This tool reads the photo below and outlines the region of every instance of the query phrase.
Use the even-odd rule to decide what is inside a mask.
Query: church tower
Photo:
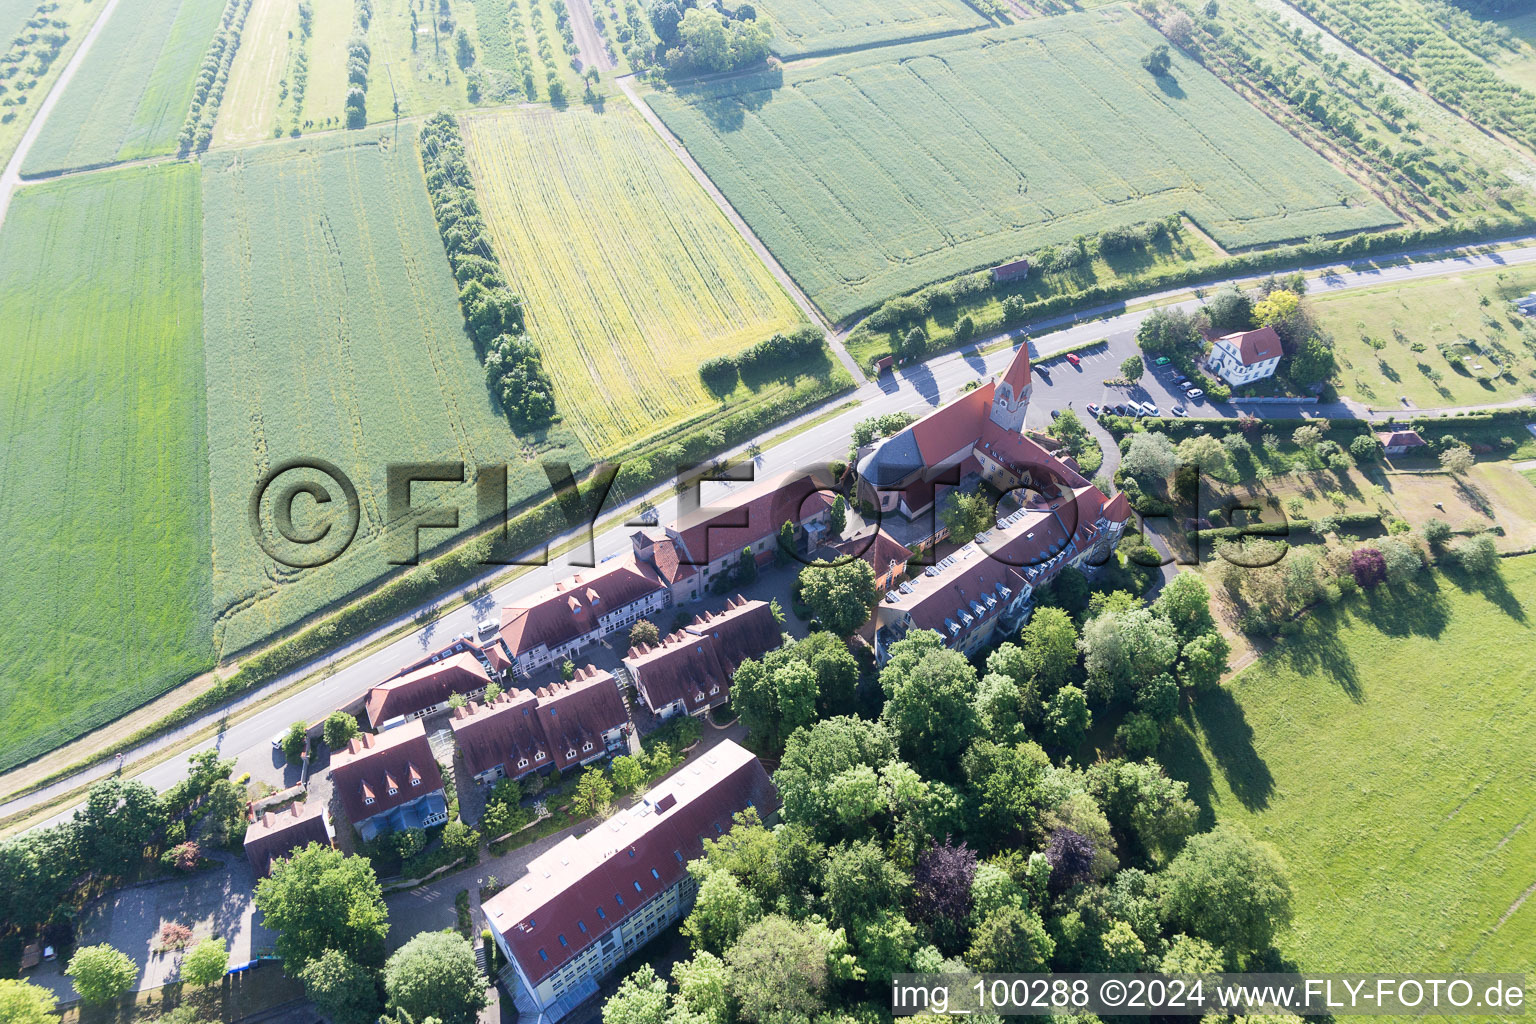
[[[1029,352],[1029,344],[1027,339],[1016,353],[1012,361],[996,384],[990,414],[992,421],[1007,430],[1022,433],[1032,390],[1032,379]]]

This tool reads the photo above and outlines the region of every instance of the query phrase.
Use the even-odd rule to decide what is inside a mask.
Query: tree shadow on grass
[[[1158,752],[1158,759],[1169,776],[1187,784],[1189,797],[1199,809],[1198,827],[1201,832],[1214,827],[1216,817],[1213,805],[1214,787],[1211,768],[1197,742],[1189,713],[1185,713],[1165,730]]]
[[[1253,731],[1247,722],[1243,709],[1229,690],[1225,687],[1199,694],[1193,706],[1193,716],[1205,738],[1208,747],[1235,797],[1249,810],[1265,809],[1274,790],[1274,780],[1266,764],[1253,746]]]
[[[1463,591],[1476,592],[1495,605],[1504,613],[1521,624],[1526,624],[1527,618],[1523,605],[1518,598],[1510,589],[1499,568],[1495,567],[1493,573],[1475,574],[1454,566],[1444,565],[1441,573],[1451,582]]]
[[[1360,610],[1370,624],[1389,636],[1418,635],[1436,639],[1440,637],[1449,623],[1449,613],[1444,596],[1440,592],[1436,575],[1422,570],[1411,584],[1398,583],[1374,588],[1367,596],[1368,611]]]
[[[1357,669],[1352,658],[1338,636],[1338,616],[1331,608],[1317,607],[1303,620],[1301,632],[1278,644],[1271,654],[1301,674],[1321,674],[1337,683],[1346,694],[1357,703],[1364,700]]]

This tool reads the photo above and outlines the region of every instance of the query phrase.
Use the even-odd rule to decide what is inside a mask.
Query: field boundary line
[[[20,168],[42,130],[49,116],[118,4],[118,0],[108,0],[42,102],[0,177],[0,226],[2,226],[12,198],[16,190],[22,183]]]
[[[614,80],[630,102],[713,200],[744,239],[809,318],[826,332],[833,353],[852,376],[857,387],[868,379],[842,344],[842,335],[811,301],[687,150],[635,90],[633,76],[622,76]]]

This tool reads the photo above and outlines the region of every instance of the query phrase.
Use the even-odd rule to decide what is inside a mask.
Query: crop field
[[[23,189],[15,198],[0,236],[0,349],[0,419],[7,425],[7,443],[0,447],[0,528],[6,569],[0,576],[0,657],[6,667],[0,686],[0,770],[6,770],[135,708],[212,666],[208,490],[201,318],[199,184],[196,168],[181,165],[124,170]]]
[[[1400,408],[1402,395],[1421,408],[1496,403],[1536,393],[1536,321],[1511,308],[1508,302],[1536,289],[1536,267],[1518,265],[1400,284],[1317,296],[1311,305],[1320,324],[1333,334],[1340,372],[1336,382],[1340,391],[1381,408]]]
[[[1155,79],[1140,62],[1163,37],[1122,9],[1110,8],[924,42],[883,47],[673,93],[653,93],[648,101],[804,290],[835,321],[898,293],[1080,235],[1182,212],[1228,249],[1395,223],[1389,210],[1197,65],[1175,55],[1171,78]]]
[[[1407,972],[1536,970],[1536,839],[1532,825],[1536,770],[1528,739],[1536,725],[1536,670],[1530,657],[1536,601],[1536,557],[1503,561],[1502,580],[1480,583],[1426,573],[1417,592],[1389,593],[1387,588],[1307,618],[1303,630],[1212,697],[1200,696],[1191,721],[1163,746],[1162,758],[1215,819],[1242,825],[1283,852],[1296,893],[1294,923],[1277,943],[1302,972],[1390,969]]]
[[[26,71],[0,82],[0,168],[7,164],[39,107],[100,12],[101,5],[83,0],[0,0],[0,56],[21,56]],[[60,34],[66,37],[56,50],[52,38]],[[36,22],[41,17],[50,23],[44,28],[37,27]],[[43,7],[52,8],[44,14],[38,14]],[[63,22],[61,29],[52,22]]]
[[[120,0],[78,71],[74,75],[27,156],[22,173],[29,175],[98,165],[173,152],[192,99],[196,76],[224,10],[224,0]]]
[[[681,163],[633,109],[616,102],[606,112],[529,110],[461,118],[461,128],[495,251],[515,291],[523,297],[531,332],[540,344],[562,408],[590,452],[610,454],[714,405],[696,372],[703,359],[736,352],[804,320],[797,306]]]
[[[991,22],[962,0],[766,0],[755,5],[760,17],[766,17],[773,29],[772,52],[790,58],[823,51],[855,48],[916,37],[949,33],[983,27]]]
[[[215,131],[215,145],[247,144],[274,137],[274,127],[287,128],[287,123],[280,120],[285,82],[291,74],[291,48],[303,46],[296,0],[254,0],[243,29],[241,43],[232,66]]]
[[[461,529],[476,523],[474,466],[509,464],[509,490],[514,504],[549,487],[538,458],[565,459],[580,473],[591,461],[559,426],[540,438],[517,438],[490,397],[457,303],[457,293],[430,210],[412,128],[370,129],[209,154],[204,160],[208,420],[213,518],[216,639],[225,655],[246,648],[386,574],[412,534],[408,525],[386,522],[386,466],[399,462],[463,461],[468,479],[463,485],[417,484],[414,502],[458,504]],[[248,520],[248,504],[262,474],[293,459],[325,459],[347,475],[357,490],[360,522],[349,548],[328,565],[297,571],[286,568],[259,549]],[[338,500],[324,509],[303,498],[294,508],[304,532],[332,523],[340,536],[346,524],[324,518],[346,504],[323,477],[319,481]],[[422,550],[450,539],[451,530],[425,530]]]
[[[314,12],[312,36],[308,42],[308,76],[301,117],[302,121],[312,122],[312,128],[334,127],[344,123],[344,111],[347,92],[347,45],[353,30],[353,4],[347,0],[314,3]],[[371,98],[368,107],[371,114],[377,101]],[[373,87],[372,65],[370,60],[370,91]]]

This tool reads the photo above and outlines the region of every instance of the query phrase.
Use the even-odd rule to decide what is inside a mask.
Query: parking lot
[[[1173,405],[1180,405],[1192,416],[1214,416],[1231,414],[1226,407],[1215,407],[1205,398],[1191,400],[1171,382],[1176,374],[1172,366],[1158,367],[1149,364],[1136,387],[1109,387],[1103,381],[1120,376],[1120,365],[1128,355],[1139,354],[1132,331],[1125,330],[1109,336],[1105,344],[1076,352],[1079,362],[1074,366],[1065,356],[1047,357],[1035,365],[1035,387],[1028,419],[1031,427],[1044,428],[1050,421],[1052,411],[1070,407],[1085,416],[1089,403],[1099,406],[1121,404],[1128,400],[1151,401],[1163,416],[1171,415]]]

